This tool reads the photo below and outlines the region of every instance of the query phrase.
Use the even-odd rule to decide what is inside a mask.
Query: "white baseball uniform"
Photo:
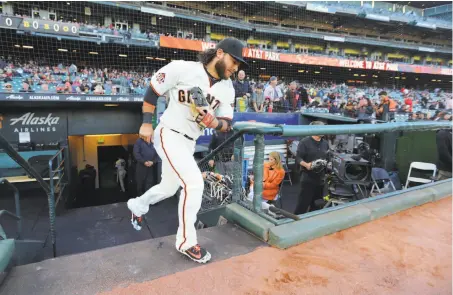
[[[154,132],[154,146],[162,161],[162,177],[161,182],[150,189],[141,196],[129,201],[130,208],[135,215],[140,216],[148,212],[149,206],[174,195],[179,187],[182,186],[178,209],[179,217],[179,226],[176,238],[176,248],[180,250],[186,250],[197,244],[195,224],[198,212],[201,206],[204,183],[200,170],[193,156],[195,150],[196,140],[204,132],[194,120],[190,107],[189,91],[194,87],[199,87],[207,99],[216,117],[232,119],[234,102],[234,88],[230,79],[217,81],[212,85],[213,80],[205,69],[202,63],[186,61],[173,61],[159,70],[151,79],[150,87],[159,95],[169,94],[169,105],[160,119],[159,124]]]

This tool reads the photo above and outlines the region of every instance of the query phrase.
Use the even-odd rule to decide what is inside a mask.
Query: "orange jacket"
[[[269,162],[264,164],[263,187],[263,196],[262,194],[263,199],[268,200],[274,200],[279,190],[280,185],[284,178],[285,174],[285,173],[284,169],[276,169],[270,170],[270,166]]]

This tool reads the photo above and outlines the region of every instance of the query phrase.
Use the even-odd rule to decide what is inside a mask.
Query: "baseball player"
[[[235,93],[230,76],[237,71],[241,63],[246,64],[242,57],[243,44],[235,38],[225,38],[214,48],[202,52],[199,57],[199,62],[185,61],[173,61],[159,70],[151,79],[150,86],[145,94],[143,106],[143,123],[139,132],[140,137],[149,142],[153,136],[155,149],[162,160],[162,178],[160,183],[149,190],[139,197],[130,199],[127,203],[128,207],[132,213],[132,225],[136,230],[140,230],[142,226],[142,216],[148,212],[149,206],[174,195],[180,186],[182,188],[178,207],[179,219],[179,226],[176,237],[176,249],[196,262],[205,263],[210,260],[211,254],[197,243],[196,229],[194,225],[201,205],[204,186],[202,175],[193,156],[197,138],[202,135],[205,128],[213,128],[219,132],[226,132],[231,130]],[[152,117],[158,97],[165,94],[169,95],[169,105],[161,117],[158,125],[154,131],[152,127]]]

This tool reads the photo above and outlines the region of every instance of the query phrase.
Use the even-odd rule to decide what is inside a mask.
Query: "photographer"
[[[295,214],[305,214],[310,206],[312,212],[315,208],[314,201],[323,197],[323,193],[325,174],[325,169],[314,169],[313,162],[320,159],[327,160],[329,147],[328,142],[321,136],[309,136],[311,137],[306,137],[300,141],[297,150],[296,161],[301,167],[301,176],[300,180],[301,188]],[[318,121],[314,121],[309,125],[325,125],[325,123]]]

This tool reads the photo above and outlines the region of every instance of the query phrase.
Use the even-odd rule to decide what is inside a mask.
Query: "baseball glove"
[[[315,173],[319,173],[323,171],[327,166],[327,161],[322,159],[317,159],[311,163],[311,170],[315,172]]]
[[[210,106],[207,100],[202,91],[199,87],[193,87],[189,92],[191,99],[191,111],[195,121],[200,127],[202,129],[211,127],[212,124],[215,119],[214,115],[211,112]]]

